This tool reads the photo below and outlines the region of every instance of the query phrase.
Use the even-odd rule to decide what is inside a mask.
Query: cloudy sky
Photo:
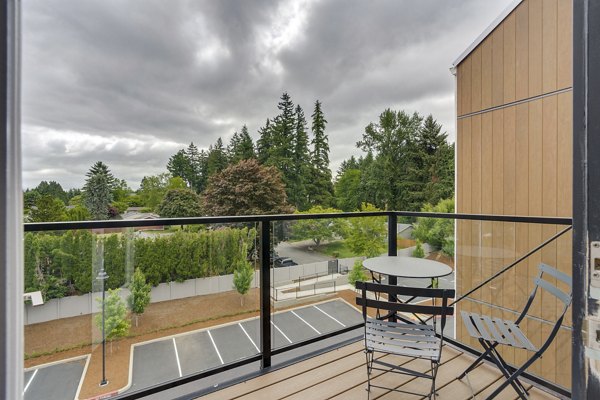
[[[261,0],[28,0],[22,2],[22,48],[23,186],[34,187],[42,180],[56,180],[65,188],[82,187],[86,173],[96,160],[104,161],[118,178],[126,179],[135,190],[143,176],[165,172],[168,157],[191,142],[205,148],[222,136],[224,143],[245,123],[254,139],[267,118],[278,114],[276,105],[283,90],[310,116],[315,100],[323,102],[331,150],[331,166],[334,174],[342,160],[361,153],[355,146],[366,126],[386,108],[433,115],[454,139],[454,79],[448,70],[452,63],[512,0],[384,0],[297,0],[283,1]]]

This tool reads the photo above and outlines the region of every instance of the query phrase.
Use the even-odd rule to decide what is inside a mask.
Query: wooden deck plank
[[[294,400],[315,399],[358,400],[367,399],[365,362],[362,341],[263,375],[231,387],[220,390],[203,397],[201,399],[237,399],[242,398],[247,400],[278,399]],[[479,366],[469,374],[469,380],[458,381],[456,377],[473,361],[472,357],[446,345],[443,352],[443,361],[438,372],[437,382],[438,394],[435,400],[467,400],[472,398],[472,387],[476,398],[486,398],[503,380],[498,370],[491,365],[485,364]],[[416,392],[427,392],[429,382],[423,379],[380,371],[373,371],[375,383],[384,386],[388,386]],[[390,400],[395,399],[410,400],[423,397],[376,388],[372,388],[370,399]],[[430,370],[430,365],[427,361],[387,355],[386,359],[424,372]],[[531,388],[530,395],[533,400],[547,400],[556,398],[536,388]],[[498,396],[497,400],[512,400],[517,397],[514,391],[509,387]]]
[[[239,397],[240,399],[261,398],[266,399],[285,398],[303,390],[318,385],[319,383],[326,382],[331,385],[341,385],[341,377],[353,374],[357,375],[366,374],[365,363],[365,356],[362,352],[358,352],[346,357],[340,362],[333,364],[328,364],[311,369],[287,379],[268,386],[243,396]],[[402,362],[409,362],[410,358],[405,358]]]
[[[232,399],[295,376],[304,371],[309,371],[320,366],[336,362],[342,363],[345,358],[354,354],[358,353],[362,354],[364,346],[363,340],[323,354],[285,368],[279,369],[274,371],[242,383],[214,392],[201,398],[207,400]]]
[[[376,385],[396,388],[408,383],[416,378],[410,376],[391,373],[386,373],[376,376],[374,382]],[[339,393],[330,399],[342,400],[351,399],[365,399],[366,390],[366,373],[362,382],[355,384],[347,389],[337,392]],[[424,360],[414,360],[404,366],[424,373],[430,371],[431,366],[430,363]],[[442,363],[440,369],[449,362],[463,354],[446,346],[442,354]],[[370,399],[376,399],[390,392],[389,390],[378,388],[371,388]],[[407,398],[420,398],[420,396],[413,396],[406,394],[401,394]],[[423,379],[418,379],[421,383],[430,384]],[[423,391],[421,388],[417,391]]]

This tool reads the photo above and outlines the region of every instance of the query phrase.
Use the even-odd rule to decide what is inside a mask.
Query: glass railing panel
[[[355,293],[350,281],[354,264],[358,261],[359,273],[364,274],[361,261],[364,257],[348,244],[349,234],[362,218],[327,218],[306,220],[277,221],[273,223],[273,232],[271,268],[272,344],[273,348],[280,348],[327,334],[361,323],[362,318],[354,305]],[[376,222],[380,225],[382,235],[380,239],[379,251],[386,252],[385,217]]]
[[[31,286],[39,274],[45,274],[44,306],[26,306],[26,364],[25,379],[29,384],[24,396],[29,399],[48,398],[49,392],[61,391],[56,398],[74,398],[77,393],[66,393],[70,381],[81,399],[111,393],[129,393],[171,380],[206,371],[259,354],[258,331],[259,299],[257,265],[257,230],[255,224],[221,224],[216,225],[159,226],[150,228],[87,230],[26,234],[26,283],[32,290],[40,287]],[[47,376],[61,376],[66,384],[58,385]],[[103,336],[107,339],[104,353],[102,349]]]
[[[457,303],[456,332],[457,340],[476,349],[482,349],[477,340],[469,336],[460,316],[460,311],[466,311],[514,321],[522,311],[534,287],[540,263],[545,263],[571,276],[571,233],[567,232],[558,238],[551,240],[553,236],[562,231],[566,226],[525,223],[459,220],[456,229],[456,278],[457,298],[462,296],[529,253],[544,242],[549,241],[544,247],[536,251]],[[541,359],[528,368],[528,372],[566,388],[570,386],[570,346],[571,324],[570,311],[568,311],[556,337]],[[538,349],[548,336],[558,315],[562,312],[562,303],[551,293],[541,290],[532,303],[526,317],[518,326]],[[500,353],[508,363],[521,366],[533,353],[505,346],[499,346]],[[562,291],[568,292],[566,285],[549,276],[544,277],[550,284],[557,285]]]

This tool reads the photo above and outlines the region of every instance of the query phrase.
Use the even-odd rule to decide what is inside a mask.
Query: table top
[[[436,278],[449,275],[454,271],[451,267],[443,263],[437,261],[420,258],[397,256],[380,256],[382,257],[369,258],[363,261],[363,266],[373,272],[399,277],[408,278]]]

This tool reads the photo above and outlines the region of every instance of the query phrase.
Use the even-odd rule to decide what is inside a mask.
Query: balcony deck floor
[[[349,400],[356,399],[367,399],[365,359],[362,342],[358,342],[265,374],[236,385],[225,388],[202,397],[203,400],[243,399],[247,400],[282,399],[312,400],[323,399]],[[438,393],[436,400],[471,400],[474,393],[476,399],[485,399],[502,381],[498,370],[487,364],[481,365],[469,374],[470,387],[466,379],[459,381],[455,377],[473,361],[472,357],[446,345],[443,352],[443,363],[439,368],[436,386]],[[427,392],[430,381],[392,373],[373,371],[377,384],[403,390],[417,392]],[[380,399],[384,400],[399,399],[419,399],[424,397],[376,388],[372,388],[369,400]],[[424,372],[429,369],[429,362],[396,356],[388,355],[384,357],[390,362],[405,363],[407,367],[419,369]],[[556,399],[557,398],[536,388],[532,388],[529,392],[531,399],[538,400]],[[500,400],[517,399],[516,393],[508,386],[496,399]]]

